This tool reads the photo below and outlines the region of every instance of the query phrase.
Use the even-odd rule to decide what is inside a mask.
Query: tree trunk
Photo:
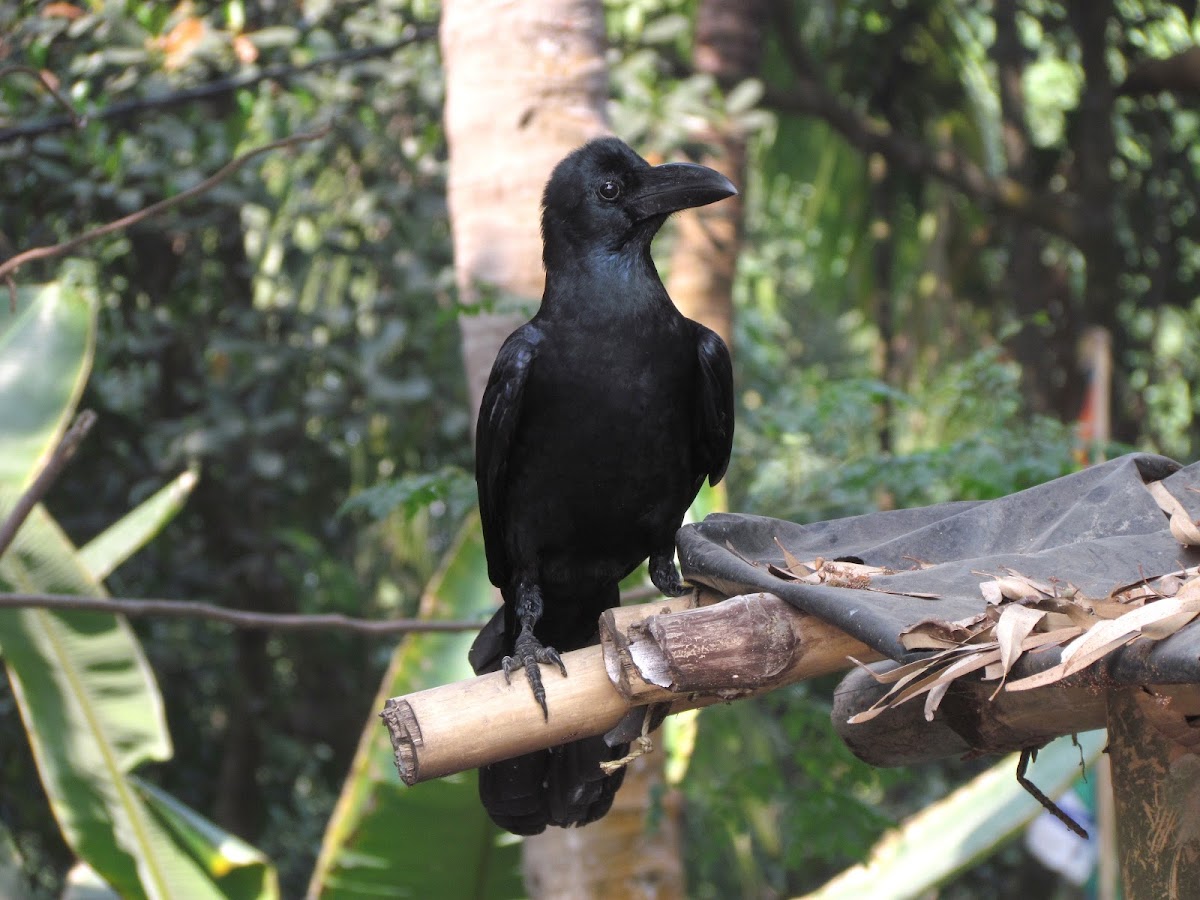
[[[716,204],[686,211],[678,216],[678,235],[671,259],[668,292],[682,313],[717,332],[732,350],[732,287],[743,236],[744,203],[741,196]],[[715,0],[701,0],[697,13],[694,59],[695,71],[712,75],[722,87],[729,88],[757,74],[763,44],[761,26],[767,11],[765,0],[752,0],[735,4]],[[729,177],[743,191],[746,171],[746,137],[735,125],[705,128],[693,136],[706,142],[710,149],[699,161]]]
[[[608,96],[603,9],[599,0],[526,0],[520,3],[485,0],[445,0],[442,13],[441,40],[447,94],[444,120],[450,152],[448,190],[459,298],[464,305],[497,300],[498,310],[459,318],[471,408],[477,409],[499,344],[527,316],[503,310],[512,300],[533,305],[541,295],[544,275],[541,264],[540,193],[554,165],[576,147],[607,130],[603,107]],[[584,829],[553,829],[525,841],[525,873],[531,897],[635,896],[650,882],[659,897],[682,897],[682,869],[672,828],[646,828],[646,797],[631,772],[609,816]],[[637,807],[630,828],[622,811],[632,799]]]
[[[999,223],[1009,256],[1002,284],[1009,305],[1022,327],[1008,347],[1021,366],[1023,395],[1033,412],[1055,415],[1067,422],[1076,416],[1083,393],[1076,373],[1075,342],[1080,326],[1064,272],[1055,272],[1042,261],[1046,242],[1044,233],[1024,222],[1006,218]],[[1044,193],[1048,187],[1038,181],[1032,158],[1032,144],[1028,127],[1023,77],[1031,55],[1022,44],[1017,21],[1020,4],[1017,0],[996,0],[993,16],[997,33],[990,52],[997,69],[1003,145],[1008,177],[1032,193]],[[1034,318],[1045,316],[1049,324],[1038,325]]]
[[[624,784],[615,799],[612,809],[602,820],[582,828],[555,829],[525,842],[524,866],[525,882],[531,896],[540,900],[585,900],[589,898],[653,898],[657,900],[681,900],[685,897],[680,836],[678,792],[661,793],[663,752],[659,749],[652,755],[640,757],[630,764]],[[653,827],[648,827],[647,817],[656,804],[661,804]]]
[[[448,198],[460,301],[465,304],[495,300],[500,310],[460,318],[464,359],[472,408],[477,410],[493,359],[504,338],[527,317],[503,309],[513,301],[536,304],[543,289],[539,220],[541,191],[554,165],[576,147],[607,130],[603,111],[607,94],[604,25],[600,3],[589,0],[527,0],[518,4],[501,0],[447,0],[443,7],[440,38],[446,79],[445,129],[449,146]]]

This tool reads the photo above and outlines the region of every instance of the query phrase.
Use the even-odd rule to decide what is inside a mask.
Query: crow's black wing
[[[481,403],[476,432],[476,475],[484,540],[490,581],[498,587],[506,587],[510,575],[505,542],[506,518],[505,514],[508,465],[521,412],[524,390],[542,335],[535,325],[526,324],[511,334],[502,345],[494,363]]]
[[[693,439],[694,479],[697,489],[706,477],[712,485],[717,484],[725,474],[731,454],[734,428],[734,401],[731,357],[725,343],[716,333],[701,325],[693,323],[696,329],[698,376]]]

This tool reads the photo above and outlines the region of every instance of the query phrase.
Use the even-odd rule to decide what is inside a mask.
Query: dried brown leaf
[[[914,674],[918,674],[943,663],[939,658],[941,654],[937,656],[925,658],[901,665],[889,670],[882,672],[875,671],[865,664],[852,657],[847,657],[853,662],[868,673],[880,684],[886,684],[899,682]]]
[[[1154,640],[1161,640],[1174,634],[1195,619],[1198,613],[1194,610],[1191,611],[1183,611],[1146,624],[1140,630],[1141,636]]]
[[[961,645],[961,641],[957,641],[929,633],[921,632],[912,632],[914,633],[901,634],[899,638],[901,645],[907,650],[913,651],[928,650],[939,650],[952,649]]]
[[[1039,582],[1012,569],[1006,567],[1007,577],[1015,579],[1024,584],[1034,592],[1040,594],[1047,596],[1055,596],[1059,593],[1054,586],[1045,582]]]
[[[1076,619],[1064,613],[1047,611],[1040,625],[1040,629],[1046,632],[1050,632],[1073,627],[1081,631],[1084,629],[1080,626],[1076,624]]]
[[[1186,547],[1200,546],[1200,528],[1179,500],[1173,496],[1161,481],[1148,484],[1147,488],[1159,506],[1169,517],[1169,526],[1172,536],[1182,545]]]
[[[1161,591],[1156,589],[1155,585],[1165,582],[1168,586],[1171,582],[1167,579],[1180,579],[1184,582],[1200,575],[1200,566],[1175,570],[1155,576],[1145,576],[1135,581],[1113,589],[1110,595],[1115,598],[1134,591],[1139,588],[1148,589],[1153,596],[1174,595],[1180,589]]]
[[[1028,636],[1023,642],[1022,647],[1023,651],[1039,650],[1049,646],[1065,644],[1082,634],[1085,629],[1072,625],[1053,630],[1044,632],[1036,632]]]
[[[999,648],[993,648],[962,659],[945,669],[931,685],[925,703],[924,714],[927,721],[931,721],[942,700],[955,680],[969,673],[988,666],[1000,659],[1001,652]]]
[[[1073,624],[1085,629],[1092,626],[1098,619],[1094,616],[1077,601],[1074,601],[1051,597],[1041,599],[1033,605],[1038,609],[1064,616]]]
[[[815,572],[810,572],[806,574],[799,574],[788,569],[782,568],[773,564],[767,564],[767,572],[783,580],[808,584],[821,584],[821,577]]]
[[[951,669],[964,673],[981,668],[999,658],[999,647],[994,643],[946,651],[923,661],[923,667],[913,669],[895,683],[891,689],[870,708],[849,718],[849,724],[858,724],[872,719],[888,709],[893,708],[929,690]]]
[[[1154,588],[1161,596],[1173,596],[1181,589],[1185,582],[1185,578],[1177,573],[1172,573],[1155,580],[1154,584]]]
[[[1000,584],[995,580],[991,580],[980,583],[980,590],[983,597],[988,605],[1000,605],[1004,600]]]
[[[921,620],[903,629],[898,636],[902,645],[908,650],[937,649],[948,649],[958,647],[974,637],[975,631],[961,623],[932,618]]]
[[[1116,619],[1100,620],[1064,648],[1059,664],[1043,672],[1008,684],[1007,689],[1011,691],[1026,690],[1052,683],[1084,669],[1113,651],[1143,636],[1152,639],[1172,633],[1200,614],[1200,578],[1186,583],[1177,596],[1158,600],[1131,611]]]
[[[773,540],[782,552],[784,560],[788,569],[795,573],[799,574],[799,568],[803,565],[782,543],[776,535]]]
[[[1009,576],[998,576],[995,580],[1000,590],[1002,597],[1009,600],[1016,600],[1037,599],[1043,596],[1049,596],[1050,592],[1043,592],[1038,588],[1034,587],[1027,579],[1019,576],[1007,575]]]
[[[851,724],[857,724],[868,721],[903,700],[895,699],[905,694],[915,685],[930,683],[936,678],[937,674],[945,668],[952,658],[949,653],[942,653],[929,658],[905,665],[882,675],[872,672],[872,676],[882,683],[887,678],[891,678],[895,683],[887,693],[868,709],[851,717],[847,721]],[[901,670],[905,670],[903,677],[894,678]]]
[[[1132,609],[1142,606],[1147,598],[1143,596],[1124,601],[1114,600],[1088,600],[1080,601],[1078,605],[1085,609],[1090,613],[1100,619],[1112,619],[1117,618],[1127,613]]]
[[[1001,653],[1000,658],[1005,675],[1009,672],[1023,651],[1023,643],[1047,613],[1029,607],[1013,604],[1005,608],[995,629]]]

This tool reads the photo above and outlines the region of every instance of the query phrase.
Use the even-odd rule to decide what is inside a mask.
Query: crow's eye
[[[598,192],[600,197],[604,200],[609,201],[615,200],[620,194],[620,185],[614,181],[609,180],[603,183],[600,187]]]

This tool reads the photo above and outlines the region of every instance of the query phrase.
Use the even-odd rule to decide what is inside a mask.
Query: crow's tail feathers
[[[584,825],[597,820],[608,812],[624,777],[624,767],[609,775],[603,773],[599,764],[625,756],[628,744],[609,747],[602,737],[591,737],[547,750],[537,751],[483,767],[479,771],[479,790],[482,803],[492,819],[498,826],[518,835],[539,834],[548,825],[563,827]]]
[[[609,747],[602,736],[583,739],[550,749],[537,751],[482,767],[479,771],[479,793],[484,807],[498,826],[518,835],[533,835],[541,832],[549,825],[564,827],[585,825],[607,814],[624,777],[624,768],[606,776],[600,768],[601,763],[619,759],[628,753],[628,742]],[[499,670],[501,659],[510,648],[505,632],[505,611],[503,606],[482,630],[471,648],[469,659],[477,674]],[[590,635],[570,635],[561,649],[573,649],[596,641],[595,618],[591,618]],[[617,603],[616,586],[612,585],[599,592],[596,605],[600,611]]]

